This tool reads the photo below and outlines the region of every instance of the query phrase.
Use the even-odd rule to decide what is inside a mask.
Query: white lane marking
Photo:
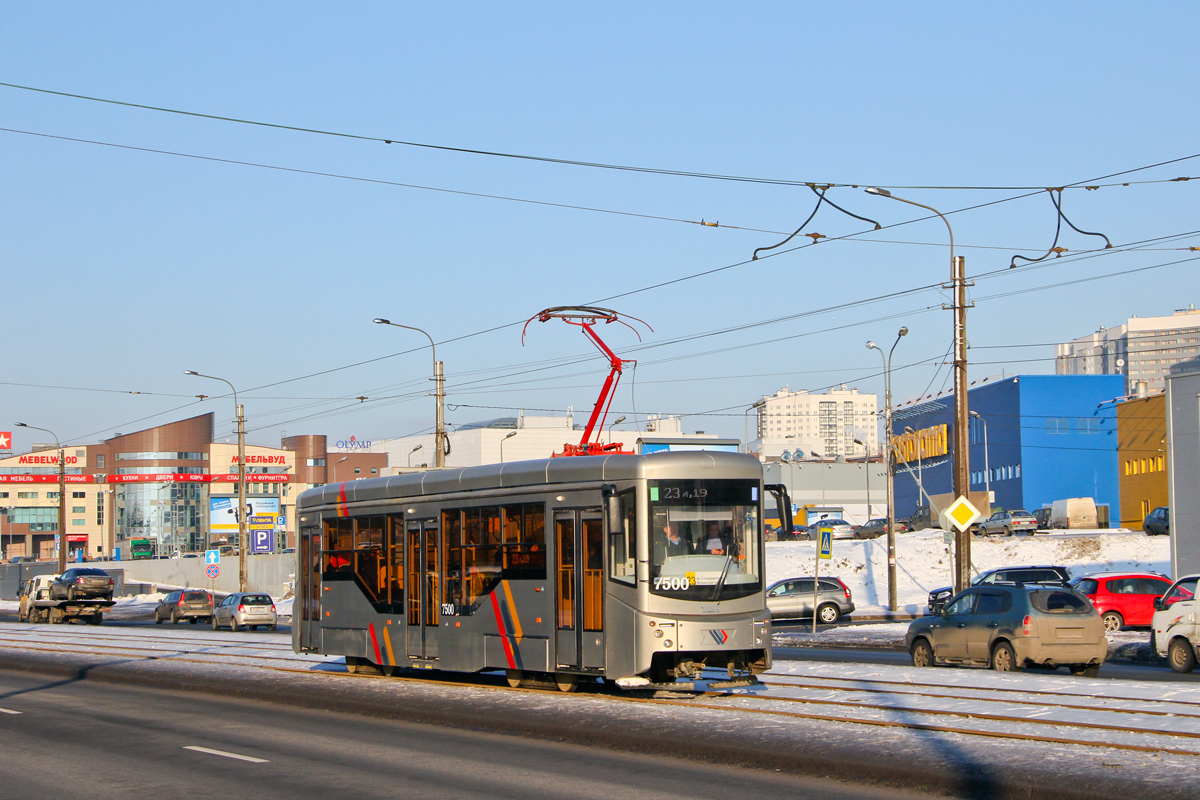
[[[0,713],[15,715],[21,714],[24,712],[9,709],[5,708],[0,708]]]
[[[184,749],[225,757],[255,763],[269,763],[268,760],[208,748],[197,746],[185,746]]]

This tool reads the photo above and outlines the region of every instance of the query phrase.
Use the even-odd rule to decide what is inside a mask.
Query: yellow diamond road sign
[[[965,497],[961,496],[945,511],[954,526],[961,531],[965,530],[982,516],[978,509]]]

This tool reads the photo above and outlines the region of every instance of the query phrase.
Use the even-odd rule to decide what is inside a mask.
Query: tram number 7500
[[[654,589],[660,591],[680,591],[689,589],[691,585],[690,579],[685,576],[662,576],[654,578]]]

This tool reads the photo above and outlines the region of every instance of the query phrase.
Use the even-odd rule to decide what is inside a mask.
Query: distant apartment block
[[[1173,365],[1200,355],[1200,311],[1192,305],[1169,316],[1130,318],[1122,325],[1112,328],[1102,328],[1095,333],[1056,346],[1056,375],[1094,375],[1111,374],[1124,376],[1126,380],[1126,394],[1138,394],[1138,383],[1144,383],[1146,391],[1164,391],[1167,373]]]
[[[789,390],[786,386],[773,395],[763,397],[755,406],[757,414],[757,440],[749,447],[764,460],[797,460],[805,458],[827,458],[873,455],[878,453],[878,408],[876,395],[863,393],[843,386],[817,395],[806,390]]]

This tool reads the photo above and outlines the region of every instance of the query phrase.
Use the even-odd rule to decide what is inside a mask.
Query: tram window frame
[[[481,598],[494,591],[502,580],[546,580],[546,509],[544,503],[521,503],[512,505],[442,509],[442,523],[445,533],[444,587],[442,594],[443,607],[453,606],[460,616],[473,615]]]
[[[624,523],[621,531],[608,531],[609,567],[609,580],[623,585],[636,586],[637,580],[637,540],[638,508],[636,488],[631,488],[614,495],[620,506],[620,517]]]

